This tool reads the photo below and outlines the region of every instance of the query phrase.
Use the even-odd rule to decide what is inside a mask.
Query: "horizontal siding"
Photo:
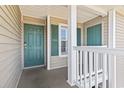
[[[39,25],[45,25],[45,19],[36,18],[27,16],[23,16],[23,19],[24,23],[32,24]]]
[[[116,47],[119,48],[124,48],[124,15],[122,15],[118,13],[116,13]],[[117,59],[117,87],[124,87],[124,57],[117,57],[116,61]]]
[[[60,24],[66,24],[67,25],[68,24],[68,20],[63,19],[55,17],[50,17],[50,20],[51,24],[59,25]],[[78,22],[77,24],[78,28],[82,28],[82,23]]]
[[[51,56],[51,58],[50,69],[54,69],[64,67],[68,66],[67,65],[67,57],[54,56]]]
[[[103,36],[103,45],[108,45],[108,16],[106,16],[102,18],[102,30],[104,35]]]
[[[0,87],[17,87],[17,83],[22,70],[21,69],[21,32],[22,34],[21,29],[21,14],[20,10],[18,6],[0,6],[0,74],[1,72],[0,77]]]

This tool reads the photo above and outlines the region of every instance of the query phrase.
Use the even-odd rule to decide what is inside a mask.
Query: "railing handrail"
[[[74,50],[80,51],[78,50],[83,51],[94,52],[101,53],[105,53],[109,54],[114,55],[124,56],[124,49],[120,48],[110,48],[98,46],[78,46],[74,47]]]

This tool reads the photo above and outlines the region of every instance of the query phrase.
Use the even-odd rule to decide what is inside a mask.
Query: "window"
[[[61,25],[59,27],[59,54],[62,55],[67,55],[68,49],[67,50],[68,38],[68,30],[67,26]]]

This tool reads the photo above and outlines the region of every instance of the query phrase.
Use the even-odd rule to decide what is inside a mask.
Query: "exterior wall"
[[[35,25],[43,25],[44,27],[44,62],[45,64],[43,65],[46,65],[46,20],[44,19],[36,18],[28,16],[23,16],[23,23]],[[23,29],[24,29],[24,28],[23,27]],[[23,61],[23,63],[24,63],[24,62]],[[24,67],[24,66],[23,65],[23,67]]]
[[[86,46],[87,46],[87,28],[94,25],[101,24],[102,24],[102,45],[105,45],[106,47],[108,38],[108,32],[107,34],[108,30],[108,19],[107,21],[108,17],[107,16],[103,17],[97,17],[93,19],[88,21],[88,22],[83,23],[84,32],[83,30],[84,34],[83,35],[84,39],[83,37],[84,41],[83,45]]]
[[[21,14],[20,10],[18,6],[0,6],[0,74],[1,72],[0,79],[0,87],[17,87],[17,86],[19,79],[20,76],[22,71],[21,64],[21,32],[22,34],[21,29]]]
[[[53,69],[67,66],[67,57],[55,56],[51,56],[50,61],[50,69]],[[62,24],[67,24],[67,21],[63,19],[52,17],[50,17],[50,23],[53,24],[57,25]],[[50,41],[51,41],[51,40],[50,39]]]
[[[108,16],[106,16],[102,18],[102,30],[104,35],[103,36],[103,45],[107,46],[108,44]]]
[[[67,66],[67,62],[68,60],[67,56],[51,56],[50,61],[50,69],[60,68],[61,67],[66,67]],[[67,26],[67,20],[62,19],[54,17],[50,17],[50,20],[51,24],[59,25],[60,24],[66,24]],[[82,24],[80,23],[78,23],[78,27],[81,28],[82,28]],[[82,31],[81,30],[81,32],[82,32]]]
[[[118,48],[124,48],[124,15],[117,12],[116,15],[116,41],[115,41],[117,49]],[[117,57],[116,61],[117,59],[116,63],[117,62],[116,66],[117,64],[117,87],[124,87],[124,57]]]

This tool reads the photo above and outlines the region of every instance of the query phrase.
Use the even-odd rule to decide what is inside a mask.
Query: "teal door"
[[[87,28],[87,45],[90,46],[101,46],[102,44],[102,35],[101,24],[100,24]]]
[[[42,65],[44,64],[44,27],[42,26],[32,25],[28,24],[24,24],[24,67],[28,67]]]

